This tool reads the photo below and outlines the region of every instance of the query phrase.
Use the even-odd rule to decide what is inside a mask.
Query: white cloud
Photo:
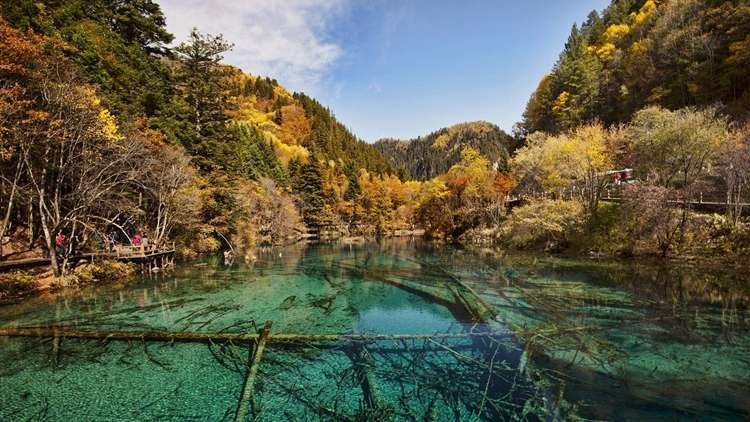
[[[233,51],[225,54],[225,62],[235,65],[248,72],[278,79],[289,88],[296,90],[314,91],[327,72],[343,52],[342,46],[326,37],[331,20],[344,14],[347,0],[160,0],[160,4],[167,18],[168,29],[175,34],[177,42],[184,40],[194,26],[204,33],[222,33],[227,40],[235,44]]]

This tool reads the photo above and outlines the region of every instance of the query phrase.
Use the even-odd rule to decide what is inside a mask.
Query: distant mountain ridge
[[[476,121],[463,123],[440,129],[425,136],[407,140],[387,138],[379,140],[373,144],[390,162],[403,179],[427,180],[447,172],[450,167],[460,161],[462,149],[469,147],[475,149],[488,159],[499,170],[506,170],[510,150],[514,144],[514,138],[502,130],[497,125],[484,121]]]

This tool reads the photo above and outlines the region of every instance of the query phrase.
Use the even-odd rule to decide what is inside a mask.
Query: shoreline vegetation
[[[122,2],[114,9],[99,1],[86,9],[63,2],[21,1],[0,5],[0,260],[46,257],[51,270],[0,274],[0,297],[63,286],[110,282],[128,277],[135,270],[123,263],[78,264],[66,258],[146,241],[153,246],[176,243],[176,255],[184,261],[221,253],[232,259],[252,261],[255,249],[315,238],[357,243],[394,235],[423,235],[427,239],[496,248],[603,258],[740,263],[750,257],[750,223],[746,214],[750,171],[750,8],[733,2],[627,0],[614,2],[601,13],[592,12],[581,27],[574,25],[556,64],[529,99],[523,118],[509,135],[489,122],[465,122],[410,140],[383,139],[371,145],[354,136],[325,106],[302,92],[290,93],[275,80],[222,64],[223,55],[234,46],[222,36],[192,31],[188,40],[174,47],[161,9],[154,1]]]
[[[478,255],[495,259],[548,260],[556,265],[579,265],[586,263],[604,268],[617,267],[626,272],[664,273],[694,271],[697,267],[704,273],[718,274],[726,272],[736,275],[739,270],[748,270],[748,262],[726,257],[673,256],[663,257],[659,255],[617,256],[582,254],[573,250],[553,252],[546,252],[542,250],[521,250],[509,248],[501,248],[486,242],[477,241],[469,243],[458,244],[452,243]],[[106,285],[124,285],[139,276],[143,276],[137,265],[113,261],[100,261],[80,264],[71,273],[64,277],[58,277],[47,267],[18,271],[0,273],[0,305],[18,303],[33,297]],[[426,244],[440,246],[444,241],[433,239],[425,239],[420,230],[379,239],[359,236],[332,238],[312,242],[333,245],[364,245],[368,243],[401,239],[419,239]],[[265,248],[249,254],[249,259],[253,261],[257,259],[256,254],[266,253],[273,249],[291,247],[305,247],[311,241],[303,241],[292,244]],[[212,265],[200,260],[180,262],[178,265],[199,267]],[[163,273],[169,274],[173,267],[168,267],[151,274],[157,276]],[[222,257],[216,256],[217,262],[232,265],[235,261],[222,261]]]
[[[49,267],[45,267],[25,270],[0,273],[0,305],[18,302],[26,298],[54,292],[68,288],[79,288],[97,285],[113,284],[126,282],[138,273],[137,265],[113,261],[100,261],[91,263],[87,263],[76,266],[74,270],[64,276],[56,276]]]

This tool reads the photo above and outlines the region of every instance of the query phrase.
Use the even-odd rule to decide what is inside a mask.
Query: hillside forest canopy
[[[750,230],[744,212],[750,168],[750,6],[747,1],[651,0],[616,0],[601,13],[593,11],[581,26],[574,25],[556,64],[531,95],[522,120],[510,135],[488,122],[461,123],[412,140],[383,139],[371,145],[358,138],[323,105],[303,93],[291,93],[270,77],[251,74],[223,63],[223,55],[234,47],[231,40],[194,29],[187,40],[174,46],[161,8],[152,0],[20,0],[0,5],[0,178],[2,258],[34,254],[49,256],[57,275],[68,271],[67,257],[99,248],[117,238],[127,242],[137,233],[157,245],[175,241],[179,255],[189,258],[224,250],[250,251],[257,246],[289,243],[317,233],[338,236],[381,236],[423,229],[427,236],[448,241],[490,243],[510,247],[620,254],[682,255],[700,253],[724,257],[748,253]],[[695,205],[704,200],[725,205],[709,213]],[[66,237],[64,254],[55,253],[59,233]]]

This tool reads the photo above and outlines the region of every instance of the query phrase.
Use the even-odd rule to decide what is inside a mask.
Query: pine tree
[[[220,164],[215,161],[216,152],[221,150],[230,133],[227,126],[228,117],[225,111],[229,109],[228,94],[225,82],[228,70],[220,64],[224,53],[232,48],[232,44],[225,41],[222,35],[203,34],[193,28],[189,42],[180,43],[174,50],[180,62],[177,78],[180,99],[183,104],[182,111],[186,113],[185,119],[190,123],[191,133],[179,140],[192,154],[200,157],[199,165],[205,169]]]
[[[297,158],[291,158],[287,165],[287,171],[288,179],[292,188],[296,190],[298,180],[300,176],[302,164]]]
[[[310,157],[308,163],[302,166],[299,177],[296,184],[295,189],[300,195],[302,200],[302,207],[304,221],[309,226],[319,226],[322,222],[322,216],[325,205],[325,199],[323,189],[323,171],[321,167],[320,162],[316,157]]]
[[[344,199],[348,201],[353,201],[358,197],[361,192],[361,187],[359,183],[359,178],[358,171],[354,165],[348,165],[344,170],[346,175],[348,179],[348,188],[345,194]]]

